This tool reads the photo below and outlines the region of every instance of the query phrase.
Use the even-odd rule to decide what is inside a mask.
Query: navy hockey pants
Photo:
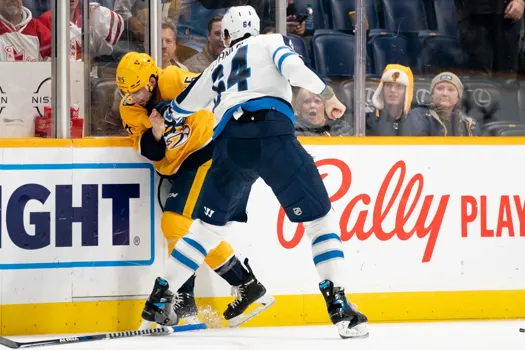
[[[205,180],[197,208],[196,218],[213,225],[224,226],[237,213],[246,211],[247,198],[253,184],[260,176],[270,187],[292,222],[302,222],[313,221],[326,215],[331,208],[329,197],[319,173],[312,158],[297,140],[292,123],[287,117],[275,111],[269,111],[270,117],[264,121],[249,123],[241,123],[235,120],[229,121],[223,132],[216,140],[212,163]],[[258,215],[265,215],[264,211]]]

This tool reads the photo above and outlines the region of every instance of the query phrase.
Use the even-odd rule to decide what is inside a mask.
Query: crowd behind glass
[[[157,63],[161,69],[173,65],[191,72],[201,73],[224,49],[220,34],[222,17],[228,6],[250,4],[256,9],[261,19],[262,34],[276,33],[276,1],[286,2],[286,34],[291,40],[295,49],[334,89],[348,109],[343,119],[333,121],[326,118],[322,98],[302,89],[295,89],[292,104],[296,118],[296,133],[301,136],[353,136],[356,117],[365,118],[366,136],[436,136],[525,135],[524,84],[521,79],[525,66],[522,25],[525,0],[368,0],[366,18],[366,113],[362,117],[354,114],[354,89],[359,88],[354,82],[355,54],[355,0],[161,0],[162,20],[161,27],[162,61]],[[107,0],[91,1],[87,7],[79,0],[69,0],[70,10],[70,61],[89,63],[89,81],[84,82],[90,101],[88,111],[77,105],[71,105],[72,137],[93,136],[127,136],[118,111],[123,94],[116,88],[115,73],[119,60],[129,51],[150,52],[149,0]],[[0,0],[0,62],[46,62],[51,60],[52,45],[50,0]],[[0,81],[0,125],[2,137],[16,137],[49,136],[43,129],[49,128],[51,105],[36,109],[35,115],[24,117],[31,120],[31,128],[11,128],[17,118],[2,112],[10,103],[6,85],[16,86],[35,95],[34,88],[25,87],[26,81]],[[89,58],[84,55],[85,39],[83,22],[89,17]],[[80,115],[87,123],[74,123]],[[83,13],[84,8],[89,8],[89,16]]]

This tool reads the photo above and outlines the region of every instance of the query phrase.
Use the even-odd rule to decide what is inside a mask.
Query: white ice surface
[[[525,328],[525,320],[521,321],[503,321],[424,323],[384,324],[369,324],[370,337],[365,339],[345,340],[340,339],[334,326],[319,326],[229,329],[213,329],[176,334],[168,336],[148,337],[141,337],[52,346],[39,349],[85,350],[158,350],[162,349],[179,350],[217,350],[221,349],[236,350],[335,350],[339,349],[364,350],[463,350],[525,350],[525,333],[520,333],[519,328]],[[10,337],[10,339],[21,341],[39,340],[49,338],[45,337]]]

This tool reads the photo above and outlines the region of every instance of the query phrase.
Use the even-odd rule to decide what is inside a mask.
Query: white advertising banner
[[[525,289],[525,168],[520,160],[525,152],[525,146],[350,146],[306,146],[307,150],[313,155],[330,195],[340,228],[346,260],[348,290],[353,293]],[[75,298],[98,298],[149,294],[155,277],[163,274],[166,255],[160,224],[161,213],[156,196],[156,176],[151,165],[131,148],[121,147],[101,148],[6,148],[1,150],[0,184],[1,188],[0,264],[1,298],[3,304],[70,301]],[[248,206],[249,223],[234,225],[227,239],[234,247],[240,258],[248,257],[256,275],[272,294],[318,294],[318,278],[312,260],[309,241],[301,227],[289,222],[270,189],[261,181],[256,181]],[[229,285],[206,267],[198,271],[197,296],[226,296],[231,293]],[[35,293],[34,284],[39,285],[39,293]]]
[[[307,150],[312,154],[324,179],[339,221],[347,267],[347,284],[350,291],[363,293],[370,292],[525,289],[525,184],[523,177],[525,166],[519,160],[525,151],[522,146],[308,146]],[[303,236],[303,230],[288,221],[269,188],[259,180],[254,187],[248,208],[249,220],[248,225],[236,225],[235,234],[228,237],[241,252],[251,257],[254,270],[272,292],[278,294],[317,293],[318,278],[312,263],[309,239]]]
[[[3,280],[2,300],[4,304],[17,303],[68,301],[76,297],[133,295],[146,292],[157,273],[162,272],[163,266],[154,263],[164,261],[162,236],[158,226],[160,217],[155,192],[155,173],[152,165],[132,148],[105,148],[9,148],[1,150],[2,160],[0,167],[0,205],[2,217],[0,229],[0,276]],[[39,286],[39,292],[35,293],[35,285]]]
[[[142,265],[152,265],[154,258],[154,207],[155,203],[153,169],[148,163],[118,163],[32,164],[0,164],[0,174],[2,199],[0,206],[2,212],[5,232],[0,243],[0,269],[27,269]]]

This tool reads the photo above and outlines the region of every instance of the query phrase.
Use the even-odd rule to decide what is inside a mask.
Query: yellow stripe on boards
[[[318,137],[298,137],[299,141],[304,145],[317,145],[321,146],[338,145],[367,146],[412,146],[416,145],[423,146],[496,146],[525,145],[525,137],[369,137],[355,137],[351,136],[343,137],[332,137],[320,136]],[[126,137],[101,137],[99,138],[88,137],[80,139],[66,139],[34,138],[0,139],[0,148],[31,148],[62,147],[66,148],[73,147],[89,148],[112,147],[132,147],[132,141]]]
[[[316,137],[297,137],[302,145],[341,145],[364,146],[425,146],[485,146],[489,145],[492,146],[525,145],[525,137],[373,137],[369,136],[365,137],[325,137],[320,136]]]
[[[349,299],[359,307],[369,318],[370,322],[444,321],[449,320],[482,319],[502,319],[525,318],[525,290],[512,290],[510,291],[463,291],[348,294]],[[0,305],[1,335],[61,334],[72,333],[111,332],[137,329],[141,323],[140,316],[144,304],[143,300],[113,301],[4,305]],[[249,327],[272,326],[293,326],[323,324],[329,324],[326,308],[322,295],[286,295],[276,296],[276,303],[260,315],[244,325]],[[221,297],[219,298],[201,298],[197,300],[202,320],[208,323],[210,327],[226,327],[222,314],[233,297]]]

